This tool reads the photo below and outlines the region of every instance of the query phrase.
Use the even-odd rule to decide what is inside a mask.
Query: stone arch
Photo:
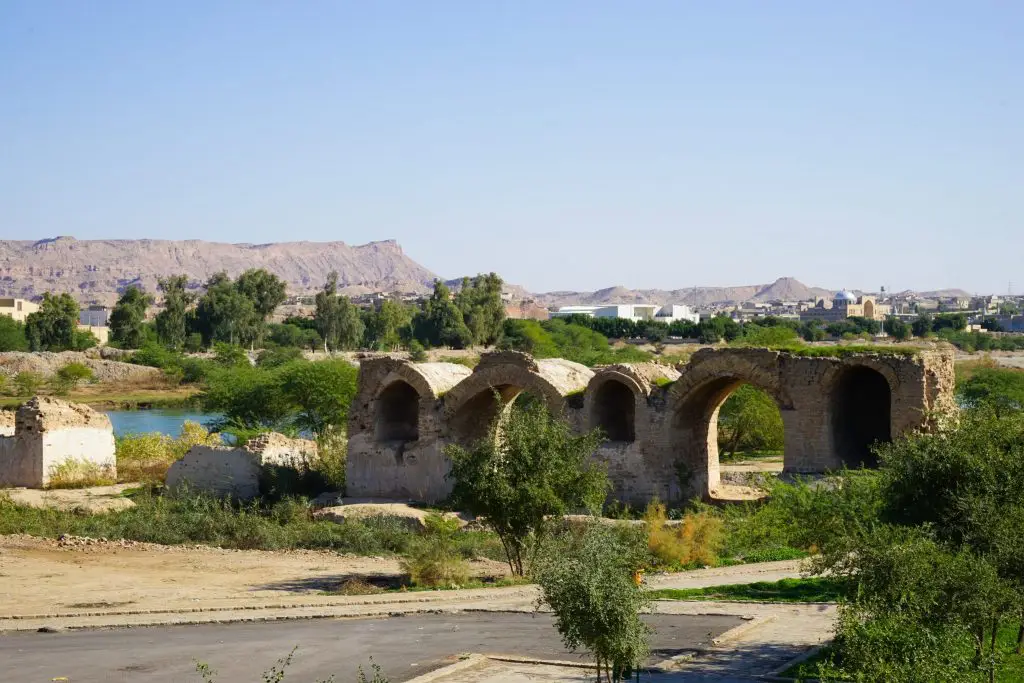
[[[877,457],[870,448],[876,443],[890,441],[893,434],[892,424],[894,388],[893,380],[875,364],[844,364],[835,371],[830,383],[829,400],[830,427],[833,450],[846,467],[877,467]]]
[[[376,414],[374,428],[374,439],[379,442],[389,442],[395,441],[406,442],[419,440],[420,393],[410,383],[403,379],[397,379],[382,387],[376,398]]]
[[[875,315],[875,306],[873,301],[869,299],[865,299],[863,306],[863,313],[864,317],[868,319],[873,320]]]
[[[720,476],[717,439],[719,410],[730,394],[743,384],[749,384],[771,396],[782,414],[785,429],[787,414],[793,411],[793,402],[782,385],[779,353],[766,350],[732,351],[728,353],[711,351],[708,355],[695,354],[690,364],[682,369],[682,375],[670,390],[670,404],[672,412],[669,418],[670,441],[681,450],[675,455],[686,464],[693,491],[707,497],[719,486]]]
[[[557,386],[531,367],[516,363],[481,366],[444,396],[444,413],[449,435],[458,441],[468,443],[483,437],[502,411],[523,392],[531,393],[541,399],[553,413],[560,414],[565,408],[564,395]]]
[[[623,372],[612,371],[598,374],[591,382],[587,389],[584,406],[589,428],[602,430],[609,441],[617,443],[630,443],[636,440],[636,421],[638,413],[638,405],[646,401],[646,394],[636,380]]]

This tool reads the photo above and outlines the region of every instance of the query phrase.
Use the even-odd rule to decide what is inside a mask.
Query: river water
[[[179,435],[182,424],[186,421],[190,421],[203,424],[221,417],[217,414],[177,409],[146,409],[142,410],[116,410],[104,411],[112,423],[114,434],[118,436],[129,433],[136,433],[159,432],[175,438]]]

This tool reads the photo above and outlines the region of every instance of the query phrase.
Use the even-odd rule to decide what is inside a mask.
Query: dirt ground
[[[397,558],[356,557],[316,551],[239,551],[196,546],[164,546],[123,541],[61,541],[21,536],[0,536],[0,617],[41,614],[72,614],[123,609],[127,611],[262,607],[308,603],[312,597],[330,599],[322,591],[335,589],[348,578],[397,577],[401,572]],[[471,563],[474,575],[500,575],[508,570],[502,563],[483,560]]]

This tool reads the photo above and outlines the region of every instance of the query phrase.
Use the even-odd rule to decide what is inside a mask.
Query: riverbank
[[[114,386],[101,386],[86,386],[72,391],[60,398],[71,402],[82,403],[101,410],[125,410],[159,408],[187,408],[195,406],[195,401],[200,389],[195,386],[178,386],[156,389],[125,389]],[[32,396],[10,397],[0,397],[0,408],[16,409],[29,400]]]

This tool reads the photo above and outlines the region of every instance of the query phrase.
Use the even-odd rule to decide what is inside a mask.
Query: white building
[[[685,305],[627,304],[611,304],[600,306],[589,306],[579,305],[562,307],[550,315],[554,317],[565,317],[573,315],[587,315],[592,317],[609,318],[623,318],[635,321],[652,321],[668,323],[681,320],[697,323],[700,319],[700,315]]]

